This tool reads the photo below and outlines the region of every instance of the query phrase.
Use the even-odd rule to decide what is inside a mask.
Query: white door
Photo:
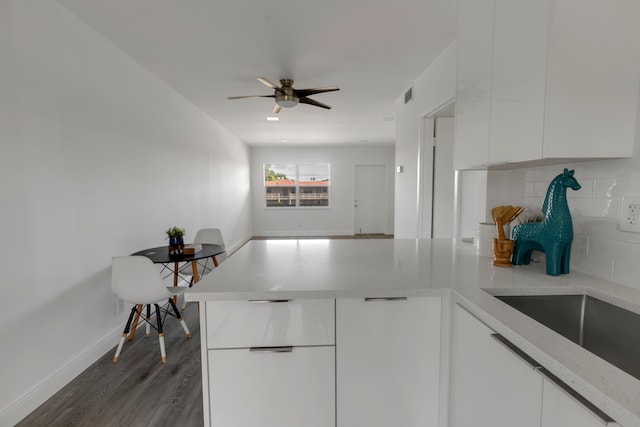
[[[387,206],[386,177],[386,165],[355,165],[354,175],[354,216],[355,220],[354,227],[355,234],[374,233],[384,233],[386,228]]]

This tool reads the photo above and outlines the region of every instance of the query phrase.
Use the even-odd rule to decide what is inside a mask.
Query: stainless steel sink
[[[547,295],[525,296],[495,296],[497,298],[544,325],[640,380],[640,315],[592,297],[587,295]]]

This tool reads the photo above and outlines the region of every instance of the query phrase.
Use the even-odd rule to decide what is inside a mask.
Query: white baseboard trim
[[[118,326],[117,328],[110,332],[92,346],[64,365],[57,371],[52,373],[46,377],[21,396],[19,396],[0,410],[0,426],[13,426],[36,409],[42,404],[75,378],[86,369],[102,357],[106,353],[115,347],[122,332],[122,326]]]
[[[243,246],[250,240],[251,240],[252,235],[248,235],[244,237],[240,240],[241,241],[235,242],[230,246],[227,247],[227,256],[230,256],[236,251]]]

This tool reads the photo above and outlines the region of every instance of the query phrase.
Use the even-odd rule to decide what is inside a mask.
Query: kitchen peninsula
[[[278,419],[280,425],[354,425],[354,420],[367,420],[362,425],[385,425],[385,411],[395,418],[406,415],[407,425],[445,425],[456,418],[448,416],[456,409],[456,389],[450,385],[452,313],[460,308],[533,359],[623,427],[640,426],[640,381],[587,351],[497,299],[491,294],[587,294],[640,313],[640,291],[578,273],[554,277],[546,275],[541,264],[509,268],[491,267],[491,259],[477,256],[471,244],[458,246],[450,240],[348,240],[310,239],[306,240],[265,240],[248,242],[185,294],[188,301],[200,301],[205,425],[224,425],[225,417],[233,417],[237,425],[248,425],[261,415],[263,420]],[[481,384],[489,395],[491,384]],[[365,410],[378,415],[368,419]]]

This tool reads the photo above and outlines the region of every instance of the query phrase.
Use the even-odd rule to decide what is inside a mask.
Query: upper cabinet
[[[457,82],[455,122],[454,167],[459,169],[471,166],[488,165],[489,131],[491,114],[491,90],[493,43],[493,22],[494,0],[460,0],[458,35]]]
[[[593,0],[461,0],[459,17],[455,169],[483,168],[488,166],[548,159],[566,159],[624,157],[632,156],[636,126],[640,76],[640,50],[636,42],[640,39],[640,3],[635,0],[617,0],[606,2]]]

